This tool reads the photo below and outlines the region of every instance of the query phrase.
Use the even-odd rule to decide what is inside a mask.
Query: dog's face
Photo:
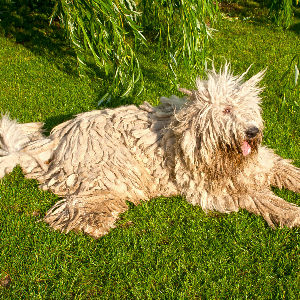
[[[238,94],[234,100],[234,101],[227,100],[227,103],[223,104],[218,107],[212,104],[211,111],[213,121],[212,126],[222,128],[219,131],[219,142],[224,146],[228,146],[238,152],[246,156],[253,152],[257,152],[258,148],[262,141],[263,121],[261,115],[260,108],[257,102],[254,104],[252,99],[248,99],[240,98]],[[211,142],[211,140],[207,142]]]
[[[255,75],[243,84],[242,80],[249,69],[239,77],[233,76],[230,72],[228,63],[226,64],[222,72],[218,74],[214,69],[208,72],[208,80],[196,79],[196,90],[190,92],[190,97],[189,101],[186,105],[176,116],[178,123],[174,131],[181,135],[181,147],[192,163],[198,155],[202,156],[211,157],[215,153],[220,151],[229,154],[236,153],[246,158],[250,154],[256,153],[262,141],[263,120],[261,116],[260,99],[259,94],[262,89],[256,86],[262,78],[265,70]]]

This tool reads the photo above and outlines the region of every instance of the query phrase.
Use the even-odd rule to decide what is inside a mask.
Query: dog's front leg
[[[198,205],[205,211],[217,211],[223,213],[237,212],[239,209],[238,199],[235,197],[227,193],[221,193],[217,194],[213,193],[210,192],[205,189],[204,188],[201,192],[197,193],[189,191],[185,194],[186,198],[187,201],[193,205]]]
[[[260,184],[261,183],[278,187],[281,189],[283,187],[292,191],[299,193],[300,191],[300,169],[296,167],[291,164],[291,160],[281,158],[280,156],[275,154],[272,150],[266,147],[260,147],[258,155],[258,165],[255,165],[253,169],[257,176],[262,176],[260,177],[265,178],[260,180]]]
[[[186,199],[191,203],[200,205],[204,210],[217,211],[224,213],[237,212],[240,208],[248,210],[248,211],[257,215],[261,215],[266,221],[270,227],[275,228],[275,224],[279,224],[281,226],[285,226],[292,228],[300,225],[300,207],[288,202],[277,196],[271,191],[268,189],[263,189],[259,191],[249,191],[248,193],[238,194],[227,194],[213,195],[204,191],[201,194],[197,201],[194,199]]]
[[[292,203],[290,203],[277,196],[271,191],[267,189],[264,189],[259,191],[251,191],[247,194],[241,195],[237,195],[238,201],[240,208],[245,209],[257,215],[261,215],[266,221],[270,227],[275,228],[274,224],[278,224],[281,226],[286,226],[290,228],[296,227],[300,225],[300,207],[299,207]]]
[[[291,160],[282,159],[281,157],[277,156],[277,160],[274,163],[274,167],[272,168],[269,176],[271,185],[279,187],[280,189],[283,187],[292,191],[299,193],[300,191],[300,169],[296,167],[291,164]]]

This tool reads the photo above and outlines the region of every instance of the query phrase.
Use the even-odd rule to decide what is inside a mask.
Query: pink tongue
[[[244,142],[241,148],[244,156],[248,155],[251,151],[251,148],[249,144],[245,141]]]

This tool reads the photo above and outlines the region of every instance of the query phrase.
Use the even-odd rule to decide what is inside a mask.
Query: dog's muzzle
[[[247,140],[244,140],[241,147],[243,155],[246,156],[251,152],[251,147],[250,142],[256,137],[259,132],[259,129],[256,127],[250,127],[245,133]]]

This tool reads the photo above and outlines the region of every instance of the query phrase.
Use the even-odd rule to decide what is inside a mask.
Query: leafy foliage
[[[291,60],[287,69],[282,76],[280,81],[284,83],[283,87],[283,91],[282,108],[286,103],[286,98],[290,98],[291,94],[297,98],[299,98],[299,86],[298,82],[299,72],[298,66],[300,66],[300,57],[297,53]],[[294,84],[291,83],[292,81],[289,75],[292,71],[293,67],[293,63],[297,63],[294,66]],[[299,102],[298,104],[295,100],[293,101],[296,106],[299,106]]]
[[[292,18],[291,20],[292,14],[292,7],[293,5],[292,0],[272,0],[271,6],[270,7],[269,16],[273,16],[274,18],[275,23],[277,23],[277,25],[284,25],[282,26],[286,28],[289,27],[292,23]]]
[[[97,65],[105,70],[105,74],[113,79],[107,92],[97,105],[99,105],[105,100],[109,101],[113,93],[123,90],[122,96],[127,96],[132,90],[138,94],[142,91],[144,83],[140,64],[136,54],[138,47],[147,45],[146,39],[142,33],[144,29],[150,28],[152,32],[157,32],[158,46],[158,54],[163,48],[168,56],[169,66],[174,76],[173,83],[177,84],[176,67],[181,61],[187,69],[191,71],[195,69],[199,73],[205,66],[205,48],[212,31],[207,22],[213,22],[219,15],[218,5],[211,0],[202,1],[198,0],[142,0],[137,3],[133,0],[78,0],[70,1],[56,0],[56,4],[53,12],[51,22],[55,14],[59,16],[65,30],[76,50],[79,65],[83,73],[88,70],[87,59],[87,53],[91,53]]]

